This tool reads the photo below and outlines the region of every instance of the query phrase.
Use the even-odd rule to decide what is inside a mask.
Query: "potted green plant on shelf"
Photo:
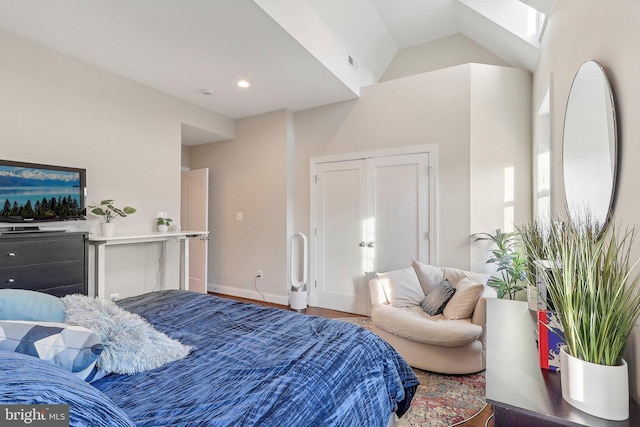
[[[561,381],[563,398],[578,409],[599,417],[614,420],[627,420],[629,413],[628,367],[623,358],[627,341],[640,312],[639,274],[633,272],[639,261],[631,263],[630,254],[636,231],[632,227],[620,233],[613,224],[603,231],[594,223],[587,219],[547,227],[548,242],[541,254],[535,252],[535,246],[525,243],[525,254],[533,260],[552,260],[550,272],[542,276],[551,300],[558,315],[564,331],[566,345],[561,352]]]
[[[485,262],[488,264],[496,264],[499,277],[493,276],[489,278],[487,284],[497,290],[498,298],[503,298],[516,299],[516,293],[524,289],[523,281],[526,279],[526,259],[516,250],[518,242],[516,232],[503,232],[498,228],[495,234],[483,233],[478,234],[483,237],[477,237],[474,241],[489,241],[495,244],[496,248],[491,250],[491,257]]]
[[[105,223],[101,223],[101,227],[102,235],[107,236],[112,236],[114,232],[114,226],[113,221],[119,217],[125,217],[136,212],[136,208],[128,206],[123,208],[119,208],[114,205],[115,200],[109,199],[105,200],[102,200],[98,206],[89,205],[89,213],[93,215],[102,217]]]
[[[161,232],[167,232],[169,228],[169,226],[173,220],[170,218],[158,217],[157,219],[158,231]]]
[[[548,246],[553,244],[549,237],[551,223],[544,220],[536,220],[531,223],[518,226],[517,230],[522,243],[523,253],[526,263],[526,280],[530,310],[537,310],[538,291],[537,286],[538,268],[549,263],[545,259],[547,252],[556,253],[554,248]]]

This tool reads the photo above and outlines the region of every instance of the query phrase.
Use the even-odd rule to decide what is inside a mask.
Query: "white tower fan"
[[[307,286],[306,287],[307,275],[307,265],[308,261],[307,252],[307,238],[305,234],[301,233],[296,233],[291,238],[290,280],[291,285],[290,294],[290,309],[295,311],[302,312],[306,311],[308,299]],[[295,258],[294,253],[296,248],[300,248],[300,246],[295,244],[298,239],[301,239],[302,249],[302,258]],[[302,274],[299,281],[299,274],[300,260],[302,265]]]

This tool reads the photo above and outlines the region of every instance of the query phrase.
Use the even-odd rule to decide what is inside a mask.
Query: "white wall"
[[[640,2],[604,2],[596,0],[564,0],[557,3],[553,13],[549,18],[543,40],[540,59],[534,75],[534,103],[541,97],[547,80],[551,79],[552,196],[553,206],[557,212],[564,212],[564,196],[561,163],[561,147],[564,111],[572,80],[580,65],[588,59],[595,59],[604,66],[617,99],[620,159],[616,200],[613,213],[614,221],[635,226],[640,225],[640,199],[637,195],[637,185],[640,175],[637,165],[640,155],[640,144],[636,143],[640,135],[640,122],[636,118],[640,113],[640,57],[638,53]],[[639,401],[638,391],[640,384],[639,366],[640,362],[640,328],[636,327],[628,347],[630,371],[632,379],[632,395]],[[640,241],[636,241],[633,257],[640,257]]]
[[[509,64],[493,53],[462,34],[458,33],[447,37],[399,51],[380,79],[381,82],[394,79],[468,63],[490,64],[509,67]]]
[[[517,217],[529,219],[530,202],[530,74],[526,71],[494,66],[467,64],[390,81],[363,88],[361,98],[297,112],[279,111],[237,121],[236,139],[195,146],[189,149],[190,167],[195,168],[209,167],[210,173],[210,226],[211,236],[209,265],[210,289],[251,298],[263,298],[253,287],[256,270],[263,269],[266,277],[258,282],[258,289],[271,301],[287,303],[288,240],[293,233],[302,232],[310,236],[310,159],[315,157],[428,144],[438,144],[438,264],[470,268],[471,225],[488,225],[472,219],[496,200],[490,196],[475,210],[471,207],[472,189],[478,194],[488,191],[483,185],[472,187],[472,144],[478,144],[475,163],[477,170],[502,166],[511,159],[518,166],[519,194],[516,204]],[[243,221],[235,221],[236,212],[242,212]],[[472,91],[477,100],[471,102]],[[493,160],[486,164],[485,156]],[[472,110],[478,118],[472,119]]]
[[[178,222],[180,211],[181,124],[185,122],[222,134],[233,129],[233,120],[192,105],[63,54],[47,49],[5,32],[0,32],[0,92],[2,96],[0,114],[2,118],[0,158],[21,161],[87,168],[88,204],[96,203],[105,198],[116,198],[118,205],[130,205],[139,209],[135,215],[117,220],[120,233],[150,232],[153,228],[156,211],[163,210]],[[158,245],[149,245],[149,254],[138,248],[134,252],[119,248],[108,256],[109,271],[117,276],[107,277],[124,297],[140,289],[154,287],[159,255]],[[98,218],[89,218],[90,230],[98,231]],[[168,280],[175,284],[176,270]],[[118,273],[135,271],[134,275]],[[122,264],[129,258],[130,264]]]
[[[190,151],[188,146],[182,146],[181,149],[181,167],[184,168],[189,169],[190,167]]]
[[[258,288],[269,300],[287,304],[287,185],[288,152],[291,141],[290,132],[291,113],[286,109],[258,116],[237,120],[236,139],[190,147],[190,166],[194,169],[208,167],[210,175],[209,214],[210,237],[209,256],[209,289],[246,297],[261,299],[261,295],[254,290],[254,280],[258,269],[264,270],[264,277],[257,282]],[[236,221],[236,213],[242,213],[242,221]]]
[[[531,74],[526,70],[478,64],[472,64],[471,91],[470,196],[470,233],[493,233],[499,228],[504,231],[514,231],[516,226],[530,221],[532,216],[531,123]],[[490,245],[472,241],[470,266],[473,271],[494,272],[496,266],[486,264]]]

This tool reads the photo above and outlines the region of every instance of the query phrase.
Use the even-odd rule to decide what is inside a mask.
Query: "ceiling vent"
[[[350,55],[348,55],[348,63],[353,69],[357,71],[358,67],[357,61]]]

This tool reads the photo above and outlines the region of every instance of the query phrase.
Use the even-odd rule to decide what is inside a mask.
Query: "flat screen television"
[[[86,170],[78,168],[0,160],[0,222],[11,223],[26,223],[79,220],[85,219]]]

